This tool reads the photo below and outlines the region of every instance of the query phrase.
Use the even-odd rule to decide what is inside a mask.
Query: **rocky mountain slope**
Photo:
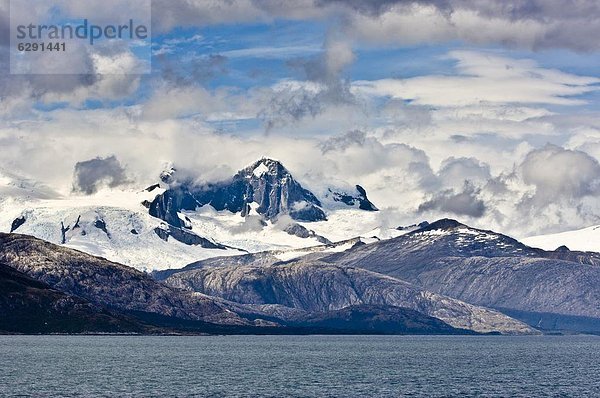
[[[377,305],[354,305],[337,310],[311,314],[300,323],[304,327],[313,327],[334,330],[344,330],[349,332],[387,334],[469,334],[467,330],[453,328],[439,319],[431,317],[410,309],[391,306]]]
[[[224,324],[248,324],[246,320],[241,318],[231,311],[223,304],[203,295],[192,295],[180,292],[158,282],[146,274],[125,266],[80,252],[48,243],[32,237],[14,234],[0,234],[0,262],[4,263],[34,279],[50,285],[54,289],[82,298],[97,305],[113,308],[123,311],[133,311],[154,313],[165,316]]]
[[[164,220],[175,227],[185,227],[185,222],[178,214],[183,211],[193,211],[208,204],[218,211],[226,210],[246,216],[254,211],[266,220],[275,220],[282,215],[288,215],[294,220],[307,222],[326,220],[326,215],[322,208],[321,201],[311,192],[301,186],[281,163],[272,159],[264,158],[237,172],[230,180],[198,186],[189,182],[180,182],[157,197],[150,205],[150,214]],[[376,207],[369,201],[365,189],[357,185],[355,194],[328,190],[333,200],[362,210],[377,211]]]
[[[291,174],[280,162],[270,159],[262,159],[241,170],[229,180],[195,187],[192,183],[182,183],[158,196],[152,203],[150,207],[150,214],[166,221],[170,224],[178,227],[183,226],[183,222],[178,218],[178,213],[184,210],[192,210],[208,204],[218,211],[226,210],[246,216],[251,211],[254,204],[256,212],[268,220],[274,220],[279,214],[287,214],[294,219],[304,221],[312,221],[325,220],[326,216],[321,207],[321,203],[314,194],[304,188],[293,178]]]
[[[225,258],[212,258],[193,263],[181,270],[173,270],[155,277],[168,277],[172,281],[189,277],[177,277],[178,273],[199,270],[206,274],[209,268],[235,265],[249,268],[289,266],[308,267],[319,264],[336,267],[368,270],[408,282],[423,289],[476,305],[498,309],[535,327],[592,332],[600,332],[600,253],[571,251],[566,248],[550,251],[530,247],[510,237],[490,231],[471,228],[454,220],[445,219],[429,224],[425,224],[398,237],[365,244],[359,241],[344,250],[311,250],[300,256],[290,256],[286,263],[278,253],[269,252]]]
[[[442,220],[400,237],[354,248],[345,252],[321,256],[320,261],[339,266],[358,267],[405,280],[431,291],[482,306],[512,310],[600,318],[600,263],[598,254],[561,250],[550,252],[526,246],[511,238],[497,233],[470,228],[453,220]]]
[[[525,325],[496,311],[468,304],[452,298],[429,292],[404,281],[354,267],[345,267],[317,261],[302,261],[297,262],[252,266],[242,265],[206,267],[177,273],[167,278],[166,283],[173,287],[202,293],[246,305],[253,305],[263,311],[272,311],[274,305],[277,314],[292,319],[298,315],[291,310],[287,316],[282,310],[287,309],[310,313],[340,310],[353,305],[380,305],[407,308],[441,320],[454,327],[481,332],[530,333],[534,331]]]
[[[127,333],[148,333],[154,331],[151,327],[142,324],[135,319],[111,312],[100,306],[95,305],[81,298],[63,293],[16,270],[0,262],[0,333],[92,333],[96,332]]]
[[[0,321],[0,331],[41,333],[56,332],[196,333],[259,333],[263,334],[300,333],[379,333],[462,334],[470,332],[457,329],[437,319],[402,308],[394,307],[352,308],[339,312],[324,311],[316,313],[271,305],[246,305],[208,296],[200,293],[175,289],[154,280],[146,274],[125,266],[23,235],[0,233],[0,313],[9,314]]]
[[[368,199],[366,191],[362,186],[356,185],[354,188],[354,192],[350,192],[343,190],[338,189],[336,190],[329,188],[326,194],[326,198],[331,198],[335,202],[339,202],[344,204],[348,206],[355,207],[362,210],[371,211],[378,211],[378,208]]]

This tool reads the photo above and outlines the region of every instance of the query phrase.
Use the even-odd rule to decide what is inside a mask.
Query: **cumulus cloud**
[[[524,182],[535,187],[535,195],[538,200],[553,201],[561,197],[572,198],[579,198],[600,193],[600,165],[597,160],[586,153],[581,151],[566,150],[554,145],[548,145],[540,149],[530,152],[520,166]]]
[[[579,51],[598,50],[599,44],[591,38],[597,36],[600,31],[599,15],[600,8],[594,0],[585,0],[572,7],[566,7],[561,3],[538,0],[528,0],[517,2],[499,2],[491,0],[451,0],[429,1],[393,1],[376,2],[374,7],[365,6],[357,7],[355,1],[337,1],[336,3],[349,4],[355,12],[349,14],[348,31],[361,38],[377,42],[412,44],[458,40],[478,44],[495,44],[532,49],[551,48],[568,48]]]
[[[107,186],[113,188],[128,182],[124,168],[115,156],[111,156],[106,158],[99,157],[85,161],[77,162],[74,169],[73,184],[74,190],[82,192],[89,195],[94,193],[103,186]]]
[[[472,157],[468,158],[458,158],[450,157],[444,161],[438,174],[439,179],[444,186],[455,188],[459,188],[463,186],[465,182],[484,184],[491,178],[490,166],[477,159]]]
[[[597,159],[584,152],[571,150],[555,145],[546,145],[527,152],[519,163],[487,181],[484,185],[480,185],[479,197],[483,200],[486,206],[486,212],[482,219],[489,228],[510,231],[519,237],[582,227],[597,224],[600,220],[600,206],[597,199],[600,185],[600,169]]]
[[[165,163],[171,162],[189,178],[202,182],[225,179],[262,156],[280,159],[301,183],[322,198],[328,187],[361,185],[368,191],[369,197],[395,224],[401,225],[444,217],[454,217],[477,226],[523,236],[565,228],[592,225],[597,221],[600,210],[597,199],[600,174],[597,160],[585,152],[553,146],[535,148],[524,144],[515,151],[501,148],[491,156],[477,146],[462,142],[460,146],[467,156],[447,157],[449,140],[436,145],[425,142],[415,146],[379,137],[376,130],[352,130],[331,138],[293,137],[284,135],[239,137],[215,133],[210,127],[195,119],[146,119],[136,107],[128,109],[75,111],[62,109],[50,112],[45,120],[9,126],[0,122],[0,142],[3,148],[2,164],[59,188],[66,183],[66,188],[91,193],[104,186],[114,186],[131,181],[139,189],[156,182]],[[444,156],[437,163],[432,160],[436,149]],[[501,160],[493,169],[487,162]],[[250,220],[248,227],[258,226]],[[77,163],[75,175],[72,167]]]
[[[477,197],[479,192],[471,185],[467,183],[462,191],[457,191],[450,189],[441,191],[433,195],[431,199],[419,205],[418,212],[423,213],[429,212],[433,210],[444,213],[450,213],[457,216],[467,216],[475,218],[483,217],[486,207],[483,201]]]
[[[353,130],[339,136],[335,136],[327,139],[323,141],[320,146],[324,154],[331,151],[341,150],[345,150],[353,145],[364,145],[366,138],[366,133],[363,131],[357,130]]]

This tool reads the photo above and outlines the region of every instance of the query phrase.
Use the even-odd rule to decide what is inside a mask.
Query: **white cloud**
[[[77,163],[98,157],[109,158],[114,155],[126,168],[128,181],[138,188],[154,183],[165,164],[172,163],[201,181],[227,178],[237,170],[265,155],[280,159],[304,186],[321,196],[328,186],[349,186],[359,184],[366,188],[371,200],[384,211],[386,224],[409,224],[424,218],[453,217],[480,227],[491,228],[521,236],[568,226],[580,227],[597,221],[600,208],[595,197],[600,177],[598,161],[586,153],[567,150],[554,146],[536,148],[520,143],[514,149],[464,143],[455,147],[447,141],[408,145],[400,141],[384,142],[372,131],[354,132],[325,140],[308,136],[296,137],[279,135],[238,137],[215,133],[198,118],[174,118],[146,119],[140,106],[113,110],[58,110],[44,113],[40,120],[0,124],[0,140],[3,150],[0,162],[4,167],[34,177],[65,193],[70,191],[74,167]],[[430,154],[442,159],[435,162]],[[455,158],[448,158],[448,153],[455,153]]]
[[[385,96],[410,101],[415,104],[438,107],[483,106],[511,103],[520,104],[580,105],[586,102],[576,97],[599,89],[600,79],[592,77],[583,77],[540,67],[530,60],[516,60],[489,53],[466,51],[453,51],[447,55],[457,61],[457,76],[422,76],[405,79],[385,79],[373,81],[358,81],[353,84],[354,90],[372,95]]]
[[[600,165],[598,161],[585,152],[568,150],[552,145],[548,145],[543,148],[530,152],[526,157],[520,168],[525,183],[536,187],[536,201],[551,201],[561,197],[572,198],[578,198],[600,193]]]

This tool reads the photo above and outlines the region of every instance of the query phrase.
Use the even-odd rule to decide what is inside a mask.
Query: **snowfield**
[[[600,252],[600,226],[593,226],[583,229],[553,234],[535,236],[522,239],[522,242],[530,246],[541,248],[547,250],[554,250],[561,246],[567,246],[570,250]]]
[[[194,211],[186,211],[181,213],[193,233],[227,247],[223,249],[212,249],[185,244],[170,237],[165,241],[156,234],[155,228],[169,228],[165,222],[149,215],[148,209],[141,203],[151,201],[165,190],[157,187],[151,191],[107,189],[91,195],[72,194],[62,195],[42,185],[1,173],[0,178],[0,232],[10,232],[15,219],[24,217],[26,221],[13,232],[32,236],[147,271],[180,268],[192,262],[208,258],[276,250],[278,258],[288,260],[310,252],[299,250],[314,247],[323,250],[341,251],[350,248],[350,243],[326,249],[315,237],[301,238],[283,231],[287,223],[264,221],[253,209],[246,217],[226,211],[217,211],[208,204]],[[378,214],[349,207],[345,209],[336,208],[328,213],[328,221],[297,223],[334,242],[362,236],[365,243],[402,234],[406,231],[379,228]]]

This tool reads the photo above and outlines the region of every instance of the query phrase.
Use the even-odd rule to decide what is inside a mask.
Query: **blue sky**
[[[223,64],[224,73],[206,77],[205,84],[210,87],[228,86],[246,89],[254,86],[269,85],[286,78],[302,78],[301,73],[288,63],[300,58],[313,57],[323,51],[323,45],[329,30],[329,21],[276,20],[268,24],[260,23],[228,25],[224,24],[202,28],[178,28],[153,38],[154,51],[167,47],[172,51],[164,56],[174,61],[200,57],[220,55],[226,58]],[[455,75],[455,61],[446,56],[449,51],[460,49],[497,52],[511,58],[525,58],[535,60],[542,66],[580,75],[600,77],[600,52],[581,52],[564,49],[525,50],[494,45],[478,46],[457,41],[447,43],[423,44],[410,46],[390,45],[373,45],[369,43],[354,43],[355,61],[344,73],[344,78],[352,80],[373,80],[387,78],[405,78],[432,74]],[[161,64],[156,54],[153,59],[154,73],[161,73]],[[198,39],[188,42],[183,41],[194,37]],[[598,94],[589,94],[589,99]]]

